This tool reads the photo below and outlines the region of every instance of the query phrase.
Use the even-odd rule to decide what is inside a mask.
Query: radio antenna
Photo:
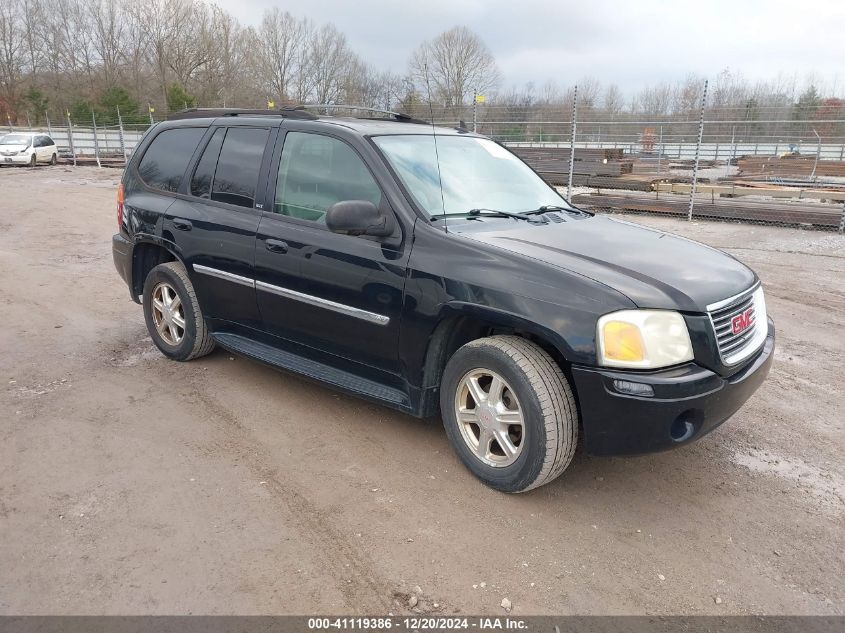
[[[444,230],[448,234],[448,227],[445,210],[445,199],[443,191],[443,186],[442,177],[439,160],[439,154],[437,144],[436,128],[434,122],[433,104],[428,67],[427,63],[424,64],[425,77],[428,95],[428,101],[432,131],[434,146],[436,162],[442,209]]]

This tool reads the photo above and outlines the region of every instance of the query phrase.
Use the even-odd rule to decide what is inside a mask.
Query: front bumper
[[[0,165],[4,164],[9,165],[9,164],[16,165],[28,165],[31,160],[31,154],[15,154],[10,156],[0,155]]]
[[[653,452],[674,448],[698,439],[730,418],[750,397],[765,379],[771,367],[775,342],[774,324],[769,318],[767,337],[762,349],[742,370],[726,378],[694,363],[655,372],[616,371],[584,367],[572,367],[572,373],[579,400],[587,453],[598,455],[621,455]],[[635,396],[622,393],[614,386],[614,379],[649,385],[655,394],[651,397]]]

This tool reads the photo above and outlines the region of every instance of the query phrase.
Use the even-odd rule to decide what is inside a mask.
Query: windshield
[[[24,145],[28,146],[31,141],[31,137],[26,135],[18,134],[9,134],[0,139],[0,145]]]
[[[373,138],[417,203],[432,217],[443,215],[466,215],[470,210],[479,209],[512,212],[523,212],[538,209],[543,205],[569,207],[565,200],[526,165],[506,149],[488,139],[459,135],[437,136],[436,149],[433,135],[390,135]],[[440,171],[438,175],[438,156]],[[442,178],[442,197],[440,188]]]

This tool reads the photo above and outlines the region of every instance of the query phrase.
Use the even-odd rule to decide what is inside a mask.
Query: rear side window
[[[156,136],[145,152],[138,169],[142,180],[149,186],[168,192],[173,192],[177,191],[182,177],[192,156],[205,132],[205,128],[178,128],[163,131]]]
[[[219,128],[215,132],[204,150],[195,170],[191,183],[191,194],[201,198],[210,199],[213,178],[223,142],[223,139],[226,132],[226,128]]]
[[[262,160],[269,133],[269,129],[257,128],[228,128],[217,163],[211,186],[211,199],[217,201],[250,208],[254,207],[255,195]]]

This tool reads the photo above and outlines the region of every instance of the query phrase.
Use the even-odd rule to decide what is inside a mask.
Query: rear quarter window
[[[178,128],[166,130],[158,134],[146,150],[140,162],[138,169],[141,178],[148,186],[168,192],[173,192],[177,191],[188,164],[202,137],[207,128],[191,127],[193,128]]]

